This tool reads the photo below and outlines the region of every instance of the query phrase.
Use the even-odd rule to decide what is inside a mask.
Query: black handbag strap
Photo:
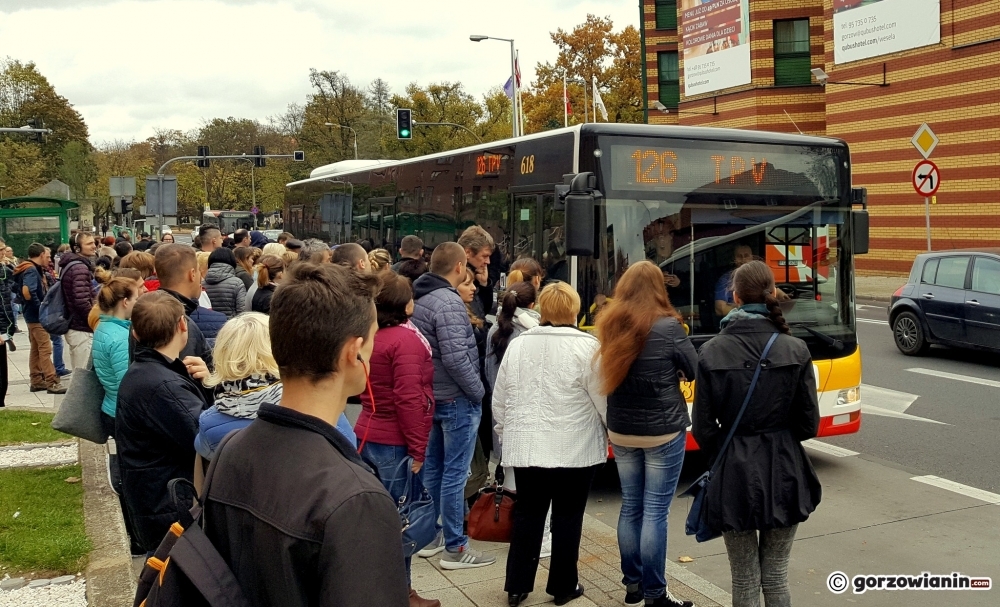
[[[727,449],[732,440],[746,410],[754,392],[760,376],[763,363],[777,338],[780,333],[776,332],[771,335],[766,345],[757,364],[749,389],[738,413],[725,440],[722,445],[712,466],[711,471],[713,475],[717,470],[721,463]]]

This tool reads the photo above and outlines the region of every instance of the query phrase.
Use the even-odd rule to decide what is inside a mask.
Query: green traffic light
[[[410,135],[410,131],[407,129],[403,129],[400,131],[400,135],[403,137],[409,137]]]

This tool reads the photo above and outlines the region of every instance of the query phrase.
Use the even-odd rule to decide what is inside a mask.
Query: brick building
[[[940,140],[930,159],[940,167],[942,182],[931,211],[933,249],[1000,246],[1000,0],[679,0],[641,0],[647,115],[648,123],[718,126],[825,135],[846,140],[852,148],[853,185],[868,187],[872,252],[857,259],[859,274],[906,274],[915,255],[926,249],[924,200],[911,187],[912,169],[922,157],[909,141],[921,124],[928,123]],[[727,37],[741,4],[749,25],[749,65],[743,84],[685,95],[685,39],[703,41],[723,36],[708,53],[720,49],[732,56],[741,24]],[[710,54],[689,59],[701,74],[718,69],[701,67]],[[820,67],[830,78],[823,87],[809,71]]]

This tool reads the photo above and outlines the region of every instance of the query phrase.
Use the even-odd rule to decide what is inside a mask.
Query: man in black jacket
[[[301,262],[294,265],[273,295],[270,316],[271,347],[284,386],[280,405],[261,404],[256,421],[233,437],[217,455],[215,475],[205,506],[206,533],[230,567],[253,606],[405,607],[409,604],[402,548],[401,526],[395,503],[352,445],[334,428],[350,397],[363,391],[377,325],[374,301],[378,278],[336,265]]]
[[[204,335],[206,331],[198,324],[192,321],[191,316],[197,314],[199,322],[206,323],[214,336],[217,332],[226,321],[225,315],[207,309],[199,310],[198,298],[201,294],[201,284],[195,251],[190,247],[179,244],[164,244],[157,248],[154,259],[156,274],[160,282],[160,289],[168,293],[181,303],[188,318],[188,342],[183,349],[182,356],[195,356],[201,358],[212,368],[212,356],[210,346]]]
[[[477,291],[476,296],[471,305],[475,314],[480,318],[485,320],[486,315],[492,313],[495,281],[490,279],[489,266],[495,245],[492,237],[482,226],[474,225],[466,229],[459,238],[458,244],[464,248],[466,253],[468,267],[475,273]]]
[[[166,483],[175,478],[193,479],[195,456],[194,444],[200,413],[207,406],[198,380],[208,377],[208,370],[203,361],[195,357],[179,358],[188,340],[188,322],[182,305],[167,293],[155,292],[143,296],[136,304],[132,316],[132,327],[139,341],[135,358],[123,378],[119,389],[115,423],[115,435],[122,480],[123,497],[140,546],[148,552],[154,551],[176,518],[176,510],[169,497]]]

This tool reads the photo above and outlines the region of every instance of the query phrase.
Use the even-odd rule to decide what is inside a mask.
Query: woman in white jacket
[[[555,597],[555,605],[563,605],[584,594],[578,579],[578,558],[584,512],[593,476],[607,459],[606,404],[593,363],[599,344],[596,338],[575,328],[581,299],[569,285],[559,282],[545,286],[537,300],[542,310],[540,326],[525,331],[508,346],[498,373],[493,398],[494,424],[502,446],[502,464],[515,468],[518,491],[505,584],[509,605],[517,607],[533,589],[546,515],[551,503],[553,547],[546,591]]]

